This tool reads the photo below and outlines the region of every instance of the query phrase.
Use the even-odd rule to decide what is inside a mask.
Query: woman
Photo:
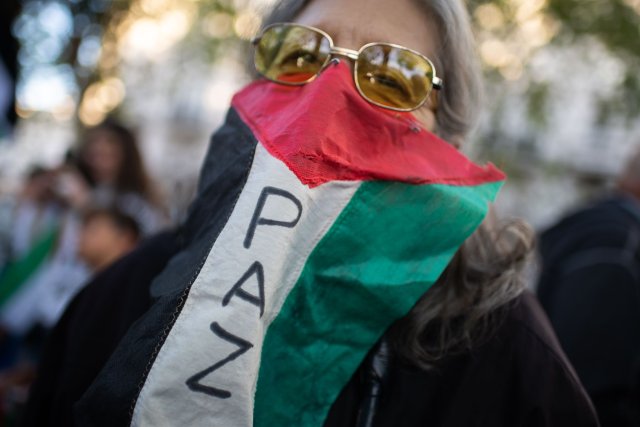
[[[129,129],[113,121],[107,121],[87,131],[83,142],[79,148],[77,166],[88,186],[80,185],[68,186],[77,189],[70,196],[75,204],[80,206],[95,205],[106,207],[114,205],[134,217],[141,226],[145,235],[158,230],[165,222],[160,200],[143,163],[135,137]],[[62,178],[63,189],[67,177],[63,173]]]
[[[359,369],[333,406],[324,426],[377,425],[510,425],[596,425],[597,421],[587,397],[559,347],[545,317],[533,297],[525,292],[520,271],[532,247],[532,233],[524,223],[515,222],[498,231],[486,221],[462,246],[437,282],[420,300],[406,317],[398,321]],[[433,61],[438,74],[446,83],[413,113],[423,126],[458,147],[463,143],[480,110],[480,77],[469,20],[463,2],[450,0],[364,1],[310,0],[281,1],[265,24],[292,22],[318,28],[328,32],[336,46],[357,49],[369,42],[381,40],[406,46],[423,53]],[[494,367],[508,362],[511,366],[499,369]]]
[[[270,81],[257,80],[235,96],[225,124],[214,137],[202,171],[198,195],[178,239],[178,252],[151,284],[153,300],[148,311],[129,316],[136,319],[75,407],[75,421],[81,425],[178,425],[203,426],[466,425],[598,425],[589,402],[529,296],[523,296],[517,273],[532,244],[529,230],[517,224],[495,233],[483,225],[458,251],[461,244],[479,225],[504,176],[496,168],[475,166],[450,145],[460,145],[477,114],[478,76],[468,19],[462,3],[456,1],[315,0],[287,2],[277,8],[264,31],[255,39],[257,70]],[[122,262],[143,272],[158,267],[143,250]],[[107,317],[96,324],[120,324]],[[121,271],[110,280],[124,282]]]

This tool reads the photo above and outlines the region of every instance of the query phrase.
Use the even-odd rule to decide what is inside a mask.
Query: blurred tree
[[[640,67],[640,0],[550,0],[548,8],[563,24],[562,33],[564,43],[570,43],[574,38],[589,37],[595,37],[611,50],[617,57],[625,63],[624,77],[614,94],[609,99],[601,100],[600,105],[600,119],[605,122],[611,115],[625,115],[628,120],[636,120],[640,112],[640,77],[637,71]]]
[[[640,113],[640,76],[637,72],[640,65],[640,0],[496,0],[492,1],[470,0],[469,5],[482,43],[480,51],[490,76],[514,80],[531,72],[527,67],[528,60],[537,49],[548,46],[583,49],[585,45],[579,42],[594,42],[602,44],[623,66],[623,76],[615,91],[599,100],[599,121],[606,122],[610,117],[622,115],[633,121]],[[549,91],[533,78],[529,102],[531,118],[540,125],[544,124],[543,116]]]
[[[640,2],[636,0],[550,0],[547,9],[552,13],[563,23],[563,33],[568,36],[569,40],[574,37],[593,36],[598,38],[611,49],[623,55],[624,59],[636,62],[640,54]]]
[[[74,109],[79,112],[81,120],[87,124],[94,124],[99,116],[103,116],[118,107],[123,98],[122,82],[118,81],[119,68],[125,55],[143,54],[140,59],[150,60],[178,42],[182,42],[182,55],[196,54],[204,55],[211,61],[218,57],[221,47],[237,43],[242,29],[248,27],[241,22],[238,26],[238,19],[247,19],[247,14],[236,14],[236,5],[244,2],[224,0],[197,1],[187,2],[176,0],[9,0],[22,3],[23,11],[13,25],[13,31],[21,43],[20,66],[24,73],[23,83],[27,82],[44,69],[63,78],[74,98]],[[89,105],[83,117],[82,105]],[[8,21],[6,28],[12,28]]]

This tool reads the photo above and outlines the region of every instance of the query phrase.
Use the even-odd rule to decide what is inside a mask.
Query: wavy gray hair
[[[524,221],[514,221],[496,231],[485,222],[466,240],[435,284],[421,298],[406,316],[394,324],[390,331],[391,342],[401,357],[413,364],[429,369],[445,356],[461,353],[477,345],[490,336],[502,319],[503,308],[520,295],[525,288],[522,271],[533,249],[533,231]]]
[[[468,349],[490,333],[500,318],[501,308],[517,297],[525,289],[520,272],[533,248],[533,232],[524,222],[516,221],[499,228],[490,226],[486,220],[473,235],[463,244],[436,283],[425,293],[408,314],[391,328],[389,336],[399,355],[411,363],[429,369],[444,356]],[[417,0],[437,25],[441,43],[435,57],[431,59],[445,82],[443,89],[439,91],[436,115],[436,133],[444,139],[454,143],[463,140],[474,126],[480,106],[481,88],[481,75],[468,13],[462,0]],[[272,23],[292,21],[311,0],[281,0],[264,21],[265,26]]]

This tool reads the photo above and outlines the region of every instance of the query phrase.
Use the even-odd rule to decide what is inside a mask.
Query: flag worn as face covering
[[[289,87],[259,80],[235,95],[225,125],[216,133],[202,170],[199,194],[184,229],[185,247],[151,285],[157,303],[133,326],[77,408],[80,425],[193,426],[320,426],[335,398],[369,350],[393,321],[404,315],[439,276],[461,244],[481,223],[505,176],[496,167],[477,167],[450,145],[418,126],[411,114],[388,111],[369,104],[356,93],[347,65],[341,64],[325,70],[316,81],[302,87]]]

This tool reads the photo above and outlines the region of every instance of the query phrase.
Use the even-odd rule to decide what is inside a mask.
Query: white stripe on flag
[[[291,289],[295,284],[310,253],[331,226],[359,187],[360,182],[332,182],[313,189],[304,186],[287,167],[258,144],[248,180],[228,221],[212,248],[202,269],[193,284],[183,309],[155,360],[136,403],[132,426],[220,426],[249,427],[253,425],[253,403],[259,367],[261,349],[266,329],[277,315]],[[264,298],[260,297],[258,281],[263,278]]]

